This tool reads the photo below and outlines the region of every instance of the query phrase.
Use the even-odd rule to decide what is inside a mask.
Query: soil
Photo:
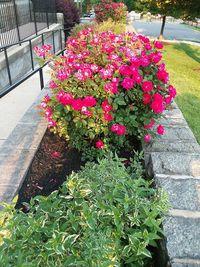
[[[78,171],[85,164],[81,160],[81,153],[75,149],[70,148],[65,140],[57,135],[55,135],[48,130],[47,130],[42,140],[39,148],[35,156],[22,186],[19,192],[18,197],[18,201],[15,208],[21,209],[25,212],[27,212],[27,206],[22,203],[29,203],[31,198],[38,195],[42,195],[47,196],[52,192],[60,187],[66,179],[66,176],[72,173],[72,171]],[[140,142],[133,137],[130,138],[132,147],[133,147],[132,152],[133,154],[133,149],[137,151],[140,150]],[[130,158],[131,154],[132,153],[122,150],[119,156],[123,158]]]
[[[72,171],[78,171],[83,164],[81,161],[81,154],[75,149],[69,148],[67,142],[63,139],[47,130],[42,140],[39,148],[28,171],[27,176],[19,192],[18,197],[18,201],[15,208],[21,208],[26,212],[26,205],[23,205],[24,202],[28,203],[32,197],[38,195],[42,195],[46,196],[55,190],[59,188],[66,179],[66,176],[72,173]]]

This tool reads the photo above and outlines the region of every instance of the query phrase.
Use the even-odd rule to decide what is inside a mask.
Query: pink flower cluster
[[[41,104],[45,114],[49,122],[49,127],[56,127],[59,131],[59,127],[65,128],[65,118],[66,114],[70,114],[69,119],[79,126],[83,125],[81,129],[84,133],[82,135],[88,140],[92,139],[93,143],[96,148],[103,149],[114,139],[118,138],[125,139],[125,134],[138,134],[147,142],[151,141],[154,131],[159,135],[163,135],[165,131],[163,125],[156,125],[156,120],[174,99],[176,95],[176,90],[169,82],[169,75],[163,62],[161,62],[162,56],[161,52],[156,49],[163,49],[163,43],[156,41],[151,43],[149,39],[141,35],[136,35],[132,33],[126,33],[118,35],[110,31],[99,33],[93,32],[92,28],[88,28],[79,32],[78,37],[68,38],[66,45],[65,55],[53,61],[52,78],[49,85],[52,90],[53,97],[45,97]],[[136,132],[135,127],[129,117],[135,119],[138,126],[138,132]],[[58,104],[66,112],[56,112]]]
[[[105,21],[109,19],[107,18],[111,18],[114,21],[125,21],[126,17],[127,7],[122,3],[116,3],[109,0],[101,0],[101,2],[97,4],[96,3],[95,9],[96,21],[99,22]]]
[[[45,44],[47,45],[43,45],[42,47],[35,46],[34,49],[34,51],[38,57],[40,57],[45,58],[49,53],[52,49],[52,45],[48,44]]]

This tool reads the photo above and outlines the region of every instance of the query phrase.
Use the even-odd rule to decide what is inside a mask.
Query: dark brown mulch
[[[40,146],[34,158],[29,170],[26,178],[19,192],[16,208],[21,208],[25,209],[22,203],[25,202],[29,202],[31,198],[37,195],[48,195],[55,190],[57,190],[62,183],[66,180],[66,176],[70,174],[73,171],[79,171],[81,164],[81,155],[78,151],[74,149],[68,148],[67,142],[63,139],[47,130],[43,138]]]
[[[75,149],[69,148],[67,142],[63,139],[47,130],[42,140],[39,148],[29,169],[28,173],[20,190],[18,196],[18,201],[15,208],[21,208],[25,213],[27,210],[26,205],[23,205],[23,203],[29,203],[31,198],[38,195],[42,195],[46,196],[55,190],[59,188],[66,179],[66,176],[72,173],[72,171],[76,171],[80,170],[80,167],[85,164],[81,160],[81,154]],[[131,145],[136,151],[140,150],[140,142],[131,136],[130,141]],[[123,158],[130,158],[133,153],[133,149],[131,152],[122,150],[119,156]]]

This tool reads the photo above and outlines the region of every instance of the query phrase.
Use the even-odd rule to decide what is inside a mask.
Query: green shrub
[[[150,187],[151,183],[141,178],[141,172],[136,160],[132,163],[132,167],[129,167],[130,174],[118,158],[112,159],[102,159],[98,164],[93,163],[89,163],[78,173],[71,174],[68,179],[59,190],[54,192],[48,197],[37,197],[33,199],[30,205],[30,211],[27,215],[19,211],[13,211],[12,219],[8,220],[1,229],[1,233],[7,231],[11,237],[4,240],[3,244],[0,248],[0,266],[39,267],[55,266],[58,267],[70,266],[93,267],[132,266],[144,266],[146,258],[152,257],[147,247],[150,245],[155,246],[155,241],[161,237],[162,233],[161,226],[162,216],[166,211],[168,204],[166,197],[162,192]]]
[[[70,34],[71,37],[77,37],[80,31],[86,30],[88,27],[92,28],[94,33],[98,33],[102,32],[111,31],[116,34],[121,34],[125,32],[125,27],[126,27],[124,23],[123,23],[112,21],[112,19],[108,19],[107,21],[103,21],[102,23],[92,23],[76,24],[71,31]]]

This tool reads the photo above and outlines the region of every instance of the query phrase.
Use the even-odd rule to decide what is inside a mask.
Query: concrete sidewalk
[[[18,122],[22,117],[26,111],[31,105],[37,97],[41,91],[40,86],[39,73],[37,73],[31,77],[26,81],[14,89],[9,93],[1,98],[0,99],[0,146],[2,145],[14,128]],[[47,73],[49,67],[45,67],[44,70],[44,83],[46,84],[50,78],[50,74]]]

